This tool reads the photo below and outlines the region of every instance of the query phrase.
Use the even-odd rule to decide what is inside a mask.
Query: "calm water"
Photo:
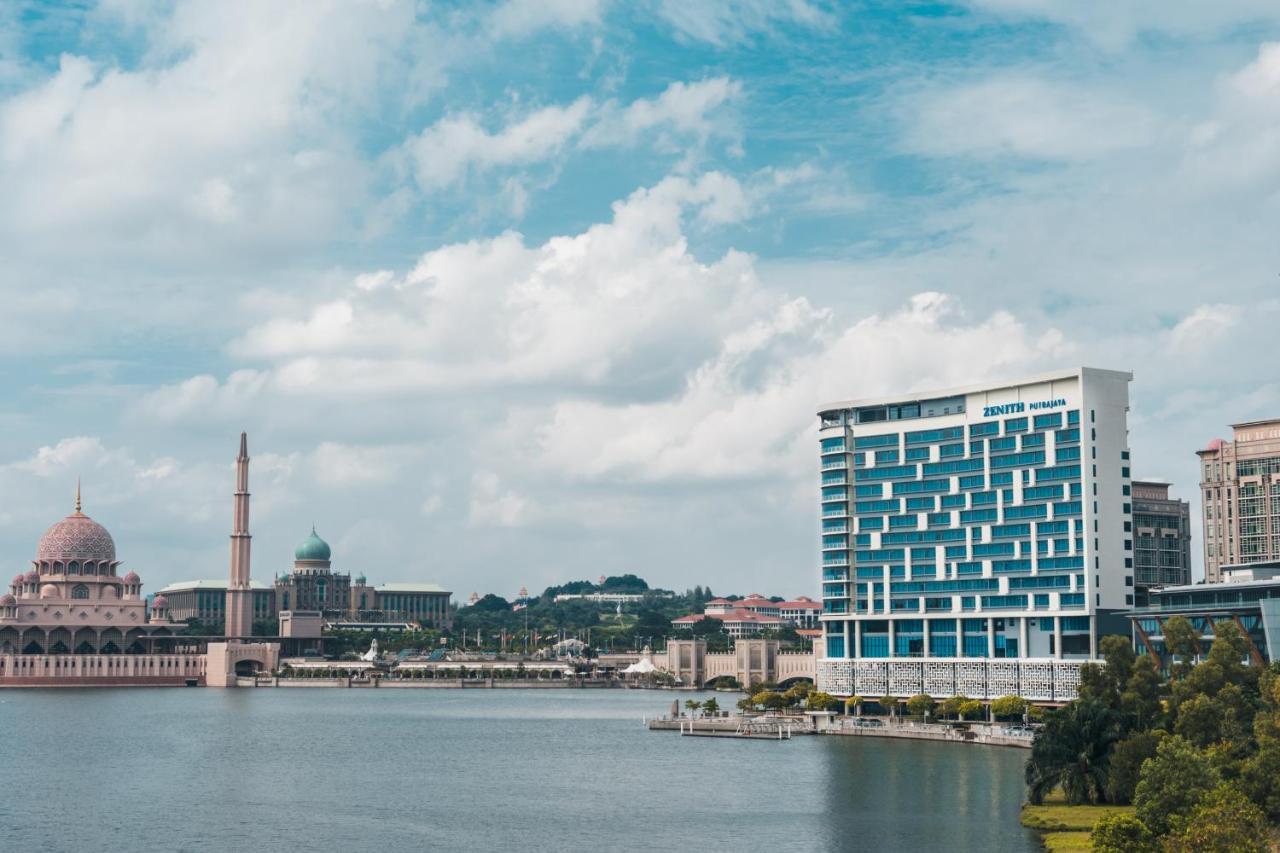
[[[932,850],[1033,851],[1036,838],[1017,824],[1024,751],[866,738],[808,737],[781,743],[693,738],[642,729],[641,716],[669,710],[674,693],[642,691],[328,690],[121,689],[0,691],[0,849],[16,851],[469,851],[757,851]]]

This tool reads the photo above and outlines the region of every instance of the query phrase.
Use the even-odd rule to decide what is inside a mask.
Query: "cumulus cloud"
[[[553,407],[536,426],[517,421],[517,430],[531,429],[538,435],[540,465],[578,477],[643,481],[801,477],[807,466],[817,406],[822,402],[975,382],[1063,364],[1074,352],[1057,330],[1035,332],[1007,312],[976,321],[968,320],[953,299],[939,293],[923,293],[892,314],[869,316],[843,327],[801,299],[782,305],[774,315],[726,337],[720,352],[693,371],[682,394],[662,402],[619,405],[588,401],[563,402]]]
[[[200,375],[149,394],[145,411],[180,420],[211,408],[233,414],[267,391],[297,394],[371,394],[484,386],[559,383],[575,386],[678,384],[688,363],[716,350],[722,335],[777,299],[760,291],[749,256],[732,251],[709,263],[692,255],[684,229],[728,224],[748,215],[751,202],[737,181],[717,172],[696,178],[670,177],[615,204],[611,221],[531,247],[515,232],[429,251],[404,276],[361,276],[338,298],[320,304],[303,316],[271,319],[247,331],[230,346],[234,356],[268,363],[234,372],[225,383]]]

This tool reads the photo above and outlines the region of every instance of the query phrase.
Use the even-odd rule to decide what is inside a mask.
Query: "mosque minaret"
[[[241,432],[239,453],[236,462],[236,489],[234,495],[233,522],[230,553],[230,573],[227,591],[225,633],[228,638],[246,639],[252,636],[253,609],[250,578],[251,536],[249,530],[249,509],[247,435]]]

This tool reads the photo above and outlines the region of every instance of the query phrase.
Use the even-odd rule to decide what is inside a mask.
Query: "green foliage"
[[[896,697],[886,695],[876,700],[877,704],[883,709],[883,711],[891,716],[895,714],[899,701]]]
[[[780,710],[788,706],[788,700],[783,694],[770,690],[765,690],[757,693],[751,697],[751,701],[754,706],[761,707],[767,710]]]
[[[853,695],[845,699],[844,704],[844,710],[846,715],[855,710],[860,714],[861,706],[865,704],[866,699],[859,695]]]
[[[702,710],[708,715],[713,716],[719,712],[720,708],[717,700],[713,697],[702,702]]]
[[[984,710],[984,706],[982,702],[978,700],[967,700],[959,704],[959,714],[962,719],[971,720],[979,719],[982,715]]]
[[[1169,831],[1171,818],[1175,815],[1188,813],[1219,781],[1218,775],[1206,757],[1195,749],[1193,745],[1180,735],[1162,739],[1155,756],[1143,763],[1134,797],[1137,816],[1157,835],[1164,835]]]
[[[1198,653],[1199,647],[1199,633],[1187,618],[1182,616],[1174,616],[1165,621],[1163,628],[1163,634],[1167,651],[1174,656],[1172,674],[1175,679],[1183,677],[1190,670],[1192,662]]]
[[[944,718],[954,718],[960,716],[962,706],[969,701],[967,697],[956,695],[943,700],[938,707],[938,714]]]
[[[1027,710],[1029,703],[1020,696],[1008,695],[997,698],[991,702],[992,714],[997,718],[1015,718],[1020,719]]]
[[[1077,700],[1050,715],[1043,734],[1035,740],[1025,771],[1029,800],[1034,804],[1042,803],[1045,795],[1060,786],[1069,804],[1105,802],[1108,763],[1112,746],[1120,739],[1122,730],[1119,714],[1100,702],[1092,700]]]
[[[1206,748],[1219,739],[1221,709],[1211,697],[1203,694],[1198,694],[1179,705],[1174,732],[1198,748]]]
[[[934,699],[926,694],[918,694],[907,699],[905,705],[908,713],[917,716],[922,716],[932,711],[935,705]]]
[[[819,691],[811,691],[806,698],[806,707],[811,710],[822,711],[830,711],[835,710],[840,707],[841,703],[839,699],[827,693]]]
[[[1093,828],[1091,839],[1093,853],[1160,853],[1160,846],[1151,830],[1133,814],[1112,814],[1099,819]]]
[[[1172,830],[1164,845],[1167,853],[1266,853],[1268,828],[1262,811],[1232,785],[1222,784],[1206,794],[1189,814],[1176,814],[1171,821]]]
[[[1134,733],[1115,744],[1109,763],[1106,791],[1108,801],[1115,804],[1127,804],[1132,802],[1139,779],[1142,766],[1147,759],[1154,758],[1162,733],[1144,731]]]
[[[1264,740],[1258,752],[1243,763],[1240,775],[1240,785],[1243,792],[1263,810],[1269,820],[1280,823],[1280,742],[1273,740]]]

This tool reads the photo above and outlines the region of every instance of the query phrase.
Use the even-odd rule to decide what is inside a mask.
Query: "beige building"
[[[1224,566],[1280,559],[1280,418],[1232,425],[1232,440],[1214,439],[1200,452],[1205,571],[1207,582],[1222,582]]]

